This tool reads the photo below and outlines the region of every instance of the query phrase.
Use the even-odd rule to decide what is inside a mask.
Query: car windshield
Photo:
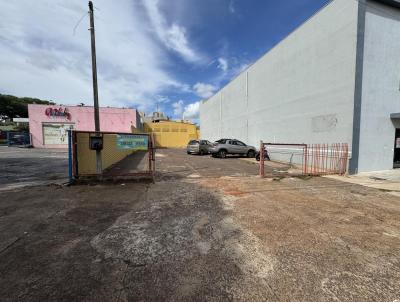
[[[223,144],[227,143],[226,142],[226,139],[221,139],[217,141],[216,142],[216,143]]]
[[[189,145],[195,145],[199,143],[197,140],[191,140],[189,143]]]

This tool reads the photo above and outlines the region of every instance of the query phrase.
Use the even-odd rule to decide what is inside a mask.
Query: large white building
[[[257,146],[260,141],[279,143],[348,143],[351,151],[349,166],[350,173],[378,170],[392,169],[400,159],[400,0],[333,0],[316,14],[212,97],[203,101],[200,107],[200,122],[202,138],[212,140],[223,138],[236,138]]]

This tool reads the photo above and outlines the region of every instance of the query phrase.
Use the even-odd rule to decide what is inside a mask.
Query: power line
[[[78,27],[85,17],[86,16],[88,16],[88,14],[86,11],[78,21],[76,24],[73,29],[73,35],[75,36],[76,31],[77,27]]]

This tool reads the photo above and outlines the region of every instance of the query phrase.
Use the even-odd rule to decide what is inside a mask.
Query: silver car
[[[187,148],[187,154],[198,154],[200,155],[209,154],[209,149],[212,145],[211,142],[210,142],[206,140],[192,140],[188,143]]]
[[[221,139],[217,141],[216,141],[209,150],[213,157],[217,157],[224,158],[229,154],[232,154],[246,156],[250,158],[254,158],[256,153],[256,148],[253,146],[246,145],[246,144],[238,140],[234,139]]]

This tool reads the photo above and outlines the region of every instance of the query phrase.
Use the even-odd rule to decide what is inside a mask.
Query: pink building
[[[32,104],[28,105],[29,125],[32,141],[32,146],[40,148],[68,148],[68,143],[67,130],[71,129],[85,131],[95,131],[94,120],[94,107],[77,106],[41,105]],[[100,110],[100,130],[107,132],[126,132],[131,133],[133,128],[141,129],[140,117],[136,109],[107,108],[103,107]]]

